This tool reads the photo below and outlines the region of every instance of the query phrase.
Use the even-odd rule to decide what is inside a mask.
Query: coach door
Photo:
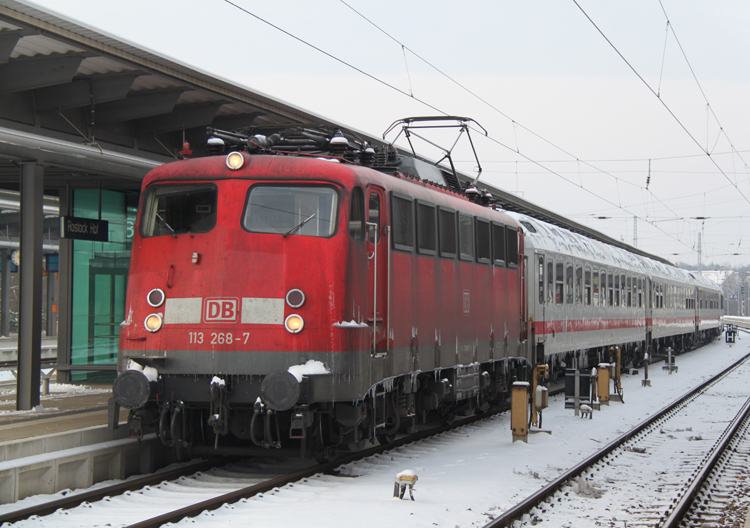
[[[386,224],[384,214],[385,208],[384,191],[380,188],[368,187],[366,200],[368,277],[368,291],[369,305],[367,310],[369,314],[367,321],[372,328],[372,341],[371,346],[373,355],[385,354],[387,350],[387,333],[388,329],[387,320],[388,296],[388,237],[384,228]]]

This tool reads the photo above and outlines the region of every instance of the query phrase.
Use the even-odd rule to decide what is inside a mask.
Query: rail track
[[[734,396],[736,392],[724,390],[727,385],[745,384],[750,372],[750,355],[746,355],[723,371],[702,383],[634,428],[564,473],[549,484],[487,524],[485,528],[511,527],[516,520],[542,526],[656,526],[673,528],[679,526],[688,512],[709,511],[715,515],[720,501],[726,499],[720,492],[701,490],[703,483],[709,481],[712,470],[726,451],[732,439],[738,440],[748,426],[743,424],[750,415],[750,400]],[[730,487],[729,480],[714,476],[714,482],[718,480]],[[696,496],[701,499],[701,504],[695,503]]]
[[[398,439],[391,443],[373,447],[343,456],[324,464],[314,464],[299,458],[270,456],[258,459],[253,458],[242,460],[233,456],[230,462],[202,462],[170,471],[128,480],[94,490],[67,496],[48,503],[18,510],[0,515],[0,525],[30,519],[54,526],[56,516],[64,516],[66,525],[79,515],[84,519],[96,518],[97,504],[102,501],[107,503],[108,512],[104,515],[111,516],[118,500],[123,500],[131,509],[134,498],[147,502],[150,513],[161,508],[163,513],[128,526],[134,528],[158,527],[170,522],[174,523],[186,517],[193,517],[205,511],[210,511],[252,496],[270,491],[290,483],[307,478],[319,473],[335,473],[335,469],[340,465],[362,459],[478,421],[508,410],[507,405],[481,414],[459,419],[450,424],[437,427]],[[175,509],[177,504],[185,504]]]

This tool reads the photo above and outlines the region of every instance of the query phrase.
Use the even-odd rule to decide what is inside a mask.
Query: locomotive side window
[[[435,255],[437,248],[436,210],[434,206],[424,204],[417,202],[417,243],[419,252],[427,254]]]
[[[250,188],[242,226],[249,232],[261,233],[321,237],[330,237],[335,233],[338,205],[338,194],[334,188],[321,186],[263,185],[257,185]]]
[[[549,304],[554,304],[554,271],[553,269],[554,265],[552,260],[547,260],[547,299]]]
[[[473,224],[472,217],[459,213],[459,248],[460,258],[463,260],[474,260],[473,242]]]
[[[456,234],[456,212],[445,210],[441,208],[438,210],[439,228],[439,241],[440,257],[455,258],[457,253]]]
[[[407,251],[412,251],[414,243],[414,224],[413,209],[411,201],[392,194],[392,214],[393,244],[394,248]]]
[[[505,264],[506,257],[505,253],[506,249],[506,241],[505,243],[506,235],[505,227],[506,226],[492,223],[492,250],[494,263],[501,266]]]
[[[476,252],[477,262],[489,264],[491,255],[490,246],[490,226],[489,222],[476,218],[475,230],[476,234]]]
[[[358,187],[355,187],[352,192],[349,226],[349,232],[352,239],[361,241],[364,237],[364,199],[362,190]]]
[[[518,229],[513,229],[508,227],[506,234],[506,262],[509,267],[517,267],[519,263]]]
[[[210,184],[201,184],[197,185],[155,185],[147,188],[140,226],[141,236],[145,238],[150,237],[191,233],[204,233],[212,230],[216,223],[217,186]]]
[[[380,202],[380,196],[375,192],[370,192],[368,202],[368,224],[376,224],[377,226],[374,230],[368,229],[368,235],[370,243],[375,243],[380,231],[380,221],[381,217]]]

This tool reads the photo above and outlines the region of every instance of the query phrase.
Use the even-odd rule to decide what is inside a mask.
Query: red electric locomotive
[[[208,147],[222,152],[218,155],[170,163],[152,171],[144,181],[132,249],[125,321],[121,324],[118,376],[113,389],[116,402],[129,409],[132,434],[153,430],[181,454],[248,451],[248,447],[294,447],[307,456],[329,458],[342,449],[360,449],[366,441],[387,440],[400,430],[414,430],[430,419],[445,419],[483,406],[505,394],[512,379],[524,376],[529,363],[520,345],[525,339],[521,232],[512,217],[467,198],[450,174],[418,159],[400,156],[391,148],[374,149],[350,136],[296,129],[268,136],[246,137],[215,131]],[[290,151],[314,151],[317,155],[289,155]]]

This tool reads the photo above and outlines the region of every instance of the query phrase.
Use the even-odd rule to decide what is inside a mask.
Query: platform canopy
[[[206,138],[206,126],[230,130],[250,126],[316,123],[333,124],[324,118],[293,106],[102,34],[92,29],[14,0],[0,0],[0,184],[17,185],[20,161],[35,160],[45,165],[45,186],[70,182],[80,185],[88,181],[99,184],[106,175],[108,188],[117,185],[136,188],[145,173],[156,165],[178,158],[185,139],[199,156]]]

